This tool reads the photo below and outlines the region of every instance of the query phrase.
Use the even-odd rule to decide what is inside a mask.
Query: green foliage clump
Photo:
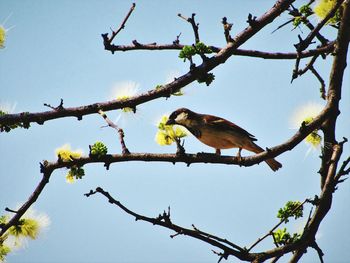
[[[303,206],[300,201],[288,201],[284,207],[279,209],[278,211],[277,218],[281,218],[279,219],[284,220],[285,223],[289,222],[289,219],[287,218],[293,217],[296,219],[302,217],[303,215]]]
[[[66,176],[66,179],[68,183],[73,183],[75,179],[82,179],[82,178],[85,174],[84,168],[76,166],[72,166],[68,172]]]
[[[196,55],[196,50],[194,46],[184,46],[180,52],[179,54],[179,58],[182,58],[185,63],[186,59],[191,59],[192,57],[192,56]]]
[[[212,51],[210,47],[205,45],[203,42],[199,42],[197,43],[196,43],[195,47],[197,55],[198,54],[208,54],[212,53]]]
[[[212,83],[215,78],[215,75],[212,73],[207,73],[197,79],[198,83],[206,83],[207,87],[208,86]]]
[[[99,158],[106,155],[108,151],[108,149],[106,145],[99,141],[97,142],[95,142],[90,148],[90,155],[95,156],[97,156]]]
[[[301,16],[296,16],[293,20],[293,26],[295,27],[299,26],[302,22],[303,21],[303,17]]]
[[[299,9],[299,12],[306,17],[307,17],[313,14],[313,12],[309,5],[307,3],[306,5],[302,5]]]
[[[71,167],[68,173],[70,175],[76,179],[82,179],[85,174],[85,172],[83,168],[81,167],[76,166],[72,166],[72,169]]]
[[[193,56],[198,55],[196,54],[201,55],[213,53],[210,47],[205,45],[203,42],[199,42],[194,45],[190,46],[184,46],[180,52],[179,54],[179,58],[182,58],[184,61],[185,63],[186,59],[191,60]]]
[[[301,236],[300,234],[294,233],[292,236],[289,232],[288,233],[286,228],[282,228],[284,229],[277,229],[273,234],[274,241],[276,245],[285,245],[293,243],[299,240]]]

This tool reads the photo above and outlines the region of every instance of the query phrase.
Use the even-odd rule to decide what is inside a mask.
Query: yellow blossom
[[[180,126],[176,125],[166,125],[167,119],[168,121],[168,117],[167,115],[163,115],[157,125],[158,129],[157,134],[156,132],[155,140],[158,144],[163,146],[166,145],[171,145],[177,139],[187,136],[187,133],[185,129]]]
[[[300,128],[303,122],[307,125],[312,122],[315,117],[321,112],[324,106],[320,104],[316,103],[309,103],[297,109],[293,115],[291,122],[294,128]],[[305,139],[305,142],[315,149],[320,147],[322,142],[322,136],[320,135],[318,130],[315,130],[309,134]]]
[[[124,82],[119,82],[117,83],[113,86],[111,98],[119,101],[123,101],[128,99],[138,94],[139,88],[139,84],[133,81],[122,81]],[[133,112],[134,112],[134,108],[126,107],[121,110],[126,113]]]
[[[82,156],[83,152],[82,150],[78,150],[74,151],[71,150],[71,146],[68,144],[66,144],[61,147],[56,149],[55,151],[57,156],[59,156],[59,159],[60,157],[62,161],[66,162],[71,161],[74,159],[78,159]]]
[[[4,45],[6,38],[6,30],[1,24],[0,26],[0,48],[4,48],[5,47]]]
[[[69,171],[66,176],[66,182],[70,184],[71,184],[75,183],[75,179],[73,175],[73,173],[72,175]]]
[[[335,0],[318,0],[316,4],[313,9],[314,12],[317,17],[321,20],[325,18],[333,7],[335,6],[337,1]],[[336,13],[327,23],[331,24],[335,24],[340,21],[340,16],[339,9]]]
[[[50,219],[47,214],[43,213],[38,213],[35,209],[30,208],[22,217],[19,221],[17,225],[10,227],[8,231],[8,235],[3,244],[11,249],[18,249],[24,246],[28,238],[33,239],[37,239],[39,235],[43,232],[49,227],[50,223]],[[6,218],[10,218],[7,215]]]

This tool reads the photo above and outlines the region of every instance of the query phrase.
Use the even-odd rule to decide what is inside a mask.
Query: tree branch
[[[192,14],[191,18],[183,16],[183,15],[179,13],[178,16],[191,24],[194,34],[195,38],[195,43],[201,42],[200,41],[199,34],[198,29],[199,31],[199,24],[195,22],[195,15],[197,14],[193,13]]]
[[[13,217],[7,223],[0,226],[0,237],[2,237],[10,227],[17,225],[20,219],[24,214],[37,199],[40,195],[48,182],[53,170],[47,169],[49,168],[43,169],[42,168],[44,167],[45,163],[44,164],[40,164],[41,168],[41,172],[43,173],[43,176],[41,180],[33,192],[25,203],[16,211],[11,211],[15,213]]]
[[[112,31],[112,34],[110,38],[108,38],[108,34],[104,34],[106,35],[106,37],[105,41],[107,42],[108,43],[105,43],[110,45],[113,40],[118,33],[123,29],[125,28],[125,25],[131,14],[134,10],[136,6],[136,5],[137,4],[133,3],[128,13],[122,22],[118,30],[114,31]]]
[[[225,245],[225,239],[220,238],[215,236],[209,235],[196,229],[188,229],[177,225],[171,222],[170,216],[170,212],[166,213],[165,211],[157,217],[153,218],[144,216],[137,213],[129,209],[122,204],[117,200],[111,196],[108,192],[104,191],[101,187],[97,187],[95,191],[92,190],[84,195],[88,197],[97,193],[98,193],[104,196],[108,199],[108,202],[117,206],[125,212],[130,215],[134,217],[137,222],[138,220],[148,222],[154,225],[163,226],[161,227],[167,228],[176,232],[175,236],[176,235],[184,235],[193,237],[193,238],[201,240],[205,242],[221,249],[232,255],[233,255],[242,260],[253,260],[254,256],[246,253],[244,249],[236,245],[232,247]]]
[[[119,128],[116,124],[112,122],[102,110],[100,110],[99,113],[105,120],[107,122],[108,126],[113,128],[118,131],[120,143],[122,148],[122,154],[130,154],[129,150],[128,149],[125,144],[124,137],[124,133],[123,129]]]
[[[74,108],[65,108],[59,111],[51,111],[36,113],[30,113],[8,114],[0,116],[0,124],[5,126],[22,122],[28,123],[35,122],[42,124],[48,120],[65,117],[76,117],[80,120],[85,115],[97,113],[100,110],[106,111],[124,108],[127,107],[134,108],[138,105],[161,97],[169,97],[175,92],[194,81],[204,74],[210,71],[219,65],[225,62],[228,58],[232,56],[239,46],[243,44],[288,8],[288,6],[295,0],[279,0],[270,10],[255,20],[254,27],[249,26],[235,37],[234,42],[230,43],[214,56],[205,60],[201,65],[194,67],[187,73],[168,84],[163,85],[161,89],[154,89],[146,93],[120,101],[121,100],[116,100],[88,105]]]

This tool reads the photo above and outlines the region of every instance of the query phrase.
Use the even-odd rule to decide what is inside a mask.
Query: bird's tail
[[[273,171],[277,171],[278,169],[282,167],[282,164],[277,161],[278,160],[272,159],[268,159],[265,161]],[[244,147],[244,149],[251,151],[255,153],[260,153],[264,151],[262,148],[253,142],[252,141],[249,147]]]

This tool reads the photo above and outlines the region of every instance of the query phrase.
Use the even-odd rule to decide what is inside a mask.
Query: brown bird
[[[241,150],[244,149],[256,153],[260,153],[264,151],[261,147],[253,142],[258,140],[251,134],[242,128],[231,122],[225,119],[211,115],[197,113],[185,108],[179,108],[170,115],[166,125],[171,125],[175,124],[183,126],[189,130],[198,140],[207,145],[216,149],[216,154],[221,155],[221,149],[239,148],[237,155],[241,159]],[[274,159],[269,159],[265,161],[273,171],[277,171],[283,165]]]

